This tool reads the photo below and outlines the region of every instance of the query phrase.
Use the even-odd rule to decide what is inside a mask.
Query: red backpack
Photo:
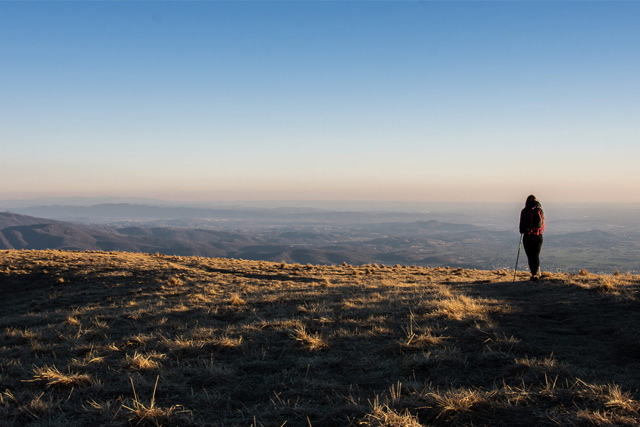
[[[544,213],[540,206],[536,206],[528,210],[529,218],[528,234],[539,235],[543,233],[545,226]]]

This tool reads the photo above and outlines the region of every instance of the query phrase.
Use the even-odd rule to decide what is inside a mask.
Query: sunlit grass
[[[639,348],[637,300],[640,277],[626,274],[547,273],[540,282],[512,282],[513,272],[375,265],[323,266],[107,252],[0,251],[0,284],[4,297],[0,302],[0,425],[69,425],[372,426],[396,427],[467,425],[560,425],[635,425],[639,416],[637,363],[628,354]],[[610,362],[613,358],[625,368]]]

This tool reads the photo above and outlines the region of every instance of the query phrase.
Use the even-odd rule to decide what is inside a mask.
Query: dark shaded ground
[[[614,381],[624,387],[636,390],[640,385],[640,301],[636,298],[568,285],[567,280],[547,279],[536,282],[530,281],[478,284],[461,283],[458,289],[471,296],[496,299],[514,308],[512,313],[493,315],[498,328],[507,335],[519,338],[529,354],[541,357],[548,356],[551,352],[558,361],[569,364],[587,376],[602,381]],[[636,281],[636,293],[639,285]]]
[[[0,426],[72,426],[97,425],[236,426],[473,426],[638,425],[640,377],[639,276],[549,273],[541,282],[511,282],[511,272],[398,266],[323,266],[123,253],[46,251],[0,251],[0,401]]]

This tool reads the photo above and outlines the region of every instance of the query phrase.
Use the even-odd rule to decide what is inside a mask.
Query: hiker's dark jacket
[[[540,204],[537,200],[530,202],[529,201],[521,212],[520,218],[519,229],[521,234],[530,235],[542,235],[545,227],[544,213]]]

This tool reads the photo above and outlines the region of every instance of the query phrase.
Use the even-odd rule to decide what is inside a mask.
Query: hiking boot
[[[536,276],[534,276],[532,275],[530,279],[532,281],[537,281],[540,279]]]

